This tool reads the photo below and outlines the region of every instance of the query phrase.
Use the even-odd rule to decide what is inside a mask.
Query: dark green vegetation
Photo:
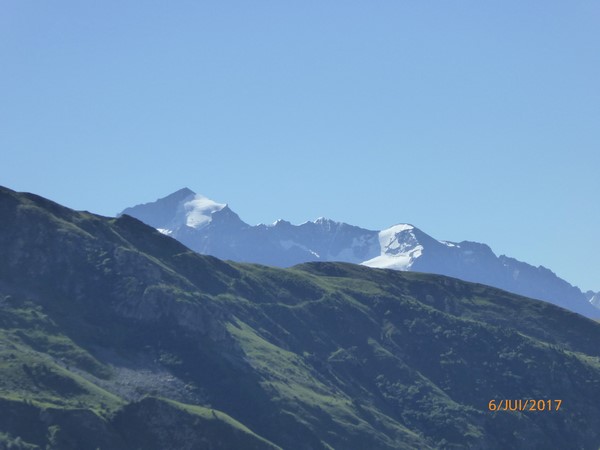
[[[286,270],[224,262],[196,254],[127,215],[116,220],[73,211],[39,197],[0,188],[0,448],[117,449],[285,448],[290,449],[495,448],[598,448],[600,444],[600,325],[551,305],[447,277],[371,269],[346,264],[312,263]],[[559,412],[488,412],[490,399],[563,399]]]

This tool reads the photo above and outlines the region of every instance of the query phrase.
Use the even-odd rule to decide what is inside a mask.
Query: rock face
[[[214,202],[185,188],[157,201],[125,209],[122,214],[133,216],[200,253],[228,260],[259,263],[279,267],[288,267],[309,261],[335,261],[355,263],[378,268],[435,273],[501,288],[514,293],[547,301],[591,318],[600,317],[599,301],[590,304],[589,299],[581,291],[542,266],[536,267],[503,255],[497,256],[486,244],[464,241],[459,243],[437,240],[410,224],[399,224],[378,232],[322,218],[296,226],[282,219],[271,225],[248,226],[227,205]]]

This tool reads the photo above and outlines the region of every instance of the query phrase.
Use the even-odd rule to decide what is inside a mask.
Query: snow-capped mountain
[[[299,225],[294,225],[284,220],[279,220],[270,225],[263,224],[251,226],[242,221],[227,205],[214,202],[185,188],[157,201],[125,209],[122,213],[132,216],[152,226],[167,235],[172,236],[199,253],[208,254],[224,259],[246,262],[253,262],[277,266],[288,266],[304,262],[318,260],[327,261],[332,260],[356,263],[360,263],[375,256],[380,251],[376,232],[322,218]]]
[[[167,235],[187,227],[192,229],[199,230],[210,224],[213,219],[213,214],[217,213],[228,207],[226,204],[220,204],[192,191],[186,187],[174,193],[154,202],[148,203],[125,209],[121,214],[126,214],[137,218],[152,226]]]
[[[503,255],[497,256],[486,244],[464,241],[459,243],[437,240],[411,224],[398,224],[384,230],[376,231],[322,218],[296,225],[281,219],[270,225],[261,224],[252,226],[244,222],[226,204],[218,203],[184,188],[162,199],[125,209],[122,213],[132,216],[175,238],[197,252],[240,262],[251,262],[283,267],[310,261],[340,261],[366,265],[372,267],[435,273],[498,287],[518,294],[547,301],[589,317],[600,317],[600,294],[585,294],[544,267],[536,267]]]
[[[423,254],[423,246],[415,234],[415,227],[408,224],[399,224],[378,233],[378,237],[379,247],[376,252],[376,256],[361,263],[365,265],[378,268],[386,268],[400,270],[410,270],[415,261]]]

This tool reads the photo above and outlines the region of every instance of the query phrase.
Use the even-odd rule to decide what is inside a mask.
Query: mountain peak
[[[218,203],[200,194],[197,194],[189,188],[185,187],[155,201],[135,206],[124,210],[121,214],[126,214],[135,217],[156,228],[162,230],[173,230],[179,226],[184,225],[193,228],[198,228],[203,226],[210,222],[212,213],[219,211],[225,208],[226,204]]]
[[[187,187],[184,187],[180,189],[172,194],[170,195],[191,195],[196,194],[196,193]]]
[[[322,216],[319,217],[313,220],[305,220],[307,221],[301,223],[299,226],[311,225],[316,224],[336,224],[340,222],[337,222]]]
[[[400,223],[383,230],[378,233],[378,237],[381,250],[381,254],[369,260],[363,262],[362,264],[370,267],[383,268],[391,268],[397,270],[410,270],[415,260],[422,256],[424,247],[414,232],[415,228],[412,224]]]
[[[195,194],[192,198],[184,203],[183,207],[185,214],[185,224],[190,227],[196,229],[205,225],[210,222],[212,213],[219,211],[228,206],[225,204],[218,203],[200,194]]]
[[[406,223],[399,223],[381,231],[386,231],[390,233],[399,233],[403,231],[412,230],[415,228],[413,225]]]
[[[332,220],[322,216],[315,219],[313,223],[318,224],[337,224],[338,222]]]
[[[155,202],[167,201],[168,202],[178,202],[183,200],[189,197],[196,195],[196,193],[187,187],[184,187],[170,194],[165,197],[159,199]]]

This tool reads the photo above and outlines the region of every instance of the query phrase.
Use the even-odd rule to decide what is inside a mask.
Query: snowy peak
[[[384,230],[379,233],[379,240],[382,252],[382,254],[393,256],[407,254],[419,246],[419,244],[413,232],[414,228],[413,226],[406,224],[399,224]]]
[[[211,222],[213,214],[226,208],[226,204],[218,203],[200,194],[197,194],[188,188],[183,188],[165,197],[155,201],[135,206],[124,210],[121,214],[126,214],[135,217],[152,226],[167,235],[173,235],[179,228],[186,227],[197,229],[204,227]]]
[[[221,210],[226,207],[226,204],[217,203],[210,199],[199,194],[195,194],[192,198],[182,203],[182,211],[183,217],[181,218],[185,223],[186,226],[196,229],[204,226],[210,222],[213,213]]]
[[[331,231],[339,228],[344,225],[342,222],[337,222],[333,220],[324,217],[320,217],[312,221],[308,221],[299,226],[311,229],[316,229],[324,231]]]
[[[289,221],[281,219],[277,219],[273,224],[267,226],[274,227],[285,227],[292,226],[292,225]]]
[[[322,225],[325,224],[329,225],[334,224],[339,224],[339,222],[334,221],[330,219],[328,219],[324,217],[320,217],[316,219],[311,223]]]
[[[387,268],[399,270],[409,270],[416,259],[422,255],[423,247],[419,241],[415,233],[415,227],[409,224],[398,224],[387,229],[380,231],[378,235],[380,250],[380,255],[361,263],[367,266],[379,268]]]

